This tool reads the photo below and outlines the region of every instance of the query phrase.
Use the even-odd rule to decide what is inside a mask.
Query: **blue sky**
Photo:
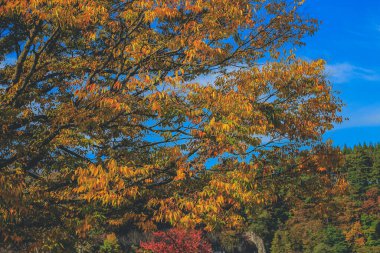
[[[313,36],[305,40],[307,45],[297,50],[298,56],[309,59],[324,58],[327,62],[327,73],[335,90],[340,92],[339,96],[345,104],[343,116],[350,118],[325,135],[327,139],[331,138],[337,146],[345,144],[352,145],[361,142],[373,143],[380,142],[380,15],[380,0],[307,0],[302,10],[304,14],[319,19],[322,23],[318,32]]]

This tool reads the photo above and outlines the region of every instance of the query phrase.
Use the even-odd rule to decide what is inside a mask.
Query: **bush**
[[[201,253],[211,253],[212,251],[211,244],[206,240],[202,236],[202,232],[195,230],[188,230],[182,229],[175,228],[165,231],[160,231],[153,233],[153,239],[147,242],[141,242],[140,245],[141,249],[151,252],[156,253],[168,253],[166,252],[175,253],[192,253],[196,252]]]

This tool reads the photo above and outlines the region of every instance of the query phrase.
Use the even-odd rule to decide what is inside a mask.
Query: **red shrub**
[[[205,240],[202,236],[202,232],[195,230],[188,230],[182,229],[174,228],[167,231],[160,231],[153,233],[153,237],[151,241],[145,242],[140,242],[140,247],[145,250],[149,250],[155,253],[211,253],[212,251],[211,244]]]

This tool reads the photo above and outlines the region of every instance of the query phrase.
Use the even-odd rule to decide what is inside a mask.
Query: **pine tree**
[[[347,173],[347,178],[349,182],[352,186],[356,193],[360,194],[364,193],[367,188],[369,184],[369,174],[372,169],[372,165],[373,161],[366,151],[362,148],[364,147],[358,146],[352,156],[347,157],[346,167]]]
[[[378,148],[375,150],[373,164],[370,175],[370,183],[371,185],[375,185],[379,186],[380,180],[380,149]]]

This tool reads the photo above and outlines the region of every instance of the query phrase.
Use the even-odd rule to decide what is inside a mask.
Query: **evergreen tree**
[[[374,159],[372,169],[370,175],[370,182],[372,185],[376,185],[379,186],[380,180],[380,149],[378,145],[376,149],[375,148]]]
[[[354,191],[358,194],[363,194],[369,185],[369,175],[372,169],[373,162],[371,158],[361,145],[355,151],[354,147],[354,154],[347,157],[346,168],[347,174],[347,178],[349,182],[352,186]]]

